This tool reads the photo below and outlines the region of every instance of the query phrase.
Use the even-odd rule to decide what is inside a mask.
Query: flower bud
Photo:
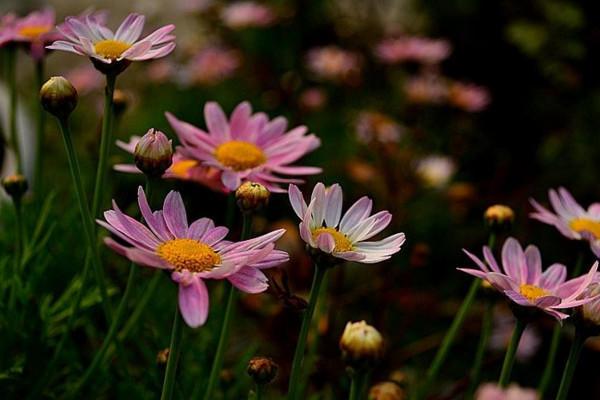
[[[78,96],[76,89],[68,80],[61,76],[56,76],[51,78],[40,88],[40,100],[43,107],[46,111],[58,118],[67,118],[75,108],[77,104]]]
[[[484,214],[484,218],[488,226],[492,229],[501,230],[510,227],[514,221],[515,216],[513,211],[510,207],[503,205],[498,204],[490,207],[486,210]]]
[[[599,297],[581,306],[580,311],[580,315],[584,322],[591,328],[595,328],[594,330],[600,329],[600,297]],[[586,298],[595,297],[600,295],[600,284],[596,283],[592,283],[585,291],[583,297]]]
[[[170,352],[170,348],[166,348],[159,351],[156,358],[157,364],[162,365],[166,364],[168,361],[169,356]]]
[[[160,131],[151,128],[137,143],[134,151],[135,163],[138,169],[148,176],[160,177],[171,166],[173,153],[172,144],[165,134]]]
[[[267,357],[255,357],[250,360],[248,365],[247,370],[248,375],[252,378],[257,385],[263,385],[271,383],[276,377],[278,372],[279,366],[271,358]]]
[[[27,192],[28,188],[28,183],[26,178],[22,175],[18,174],[8,176],[4,177],[1,182],[4,189],[13,199],[19,199]]]
[[[384,351],[384,342],[380,333],[373,327],[369,325],[364,320],[359,322],[348,322],[342,335],[339,345],[342,352],[342,356],[344,360],[349,365],[355,368],[369,367],[382,358]]]
[[[241,184],[235,193],[238,206],[243,213],[250,213],[258,211],[267,205],[269,200],[270,194],[269,190],[262,185],[258,183],[248,181]]]
[[[113,94],[113,109],[116,116],[120,116],[125,112],[131,101],[130,95],[122,90],[116,89]]]
[[[406,398],[406,394],[404,390],[395,382],[388,381],[386,382],[381,382],[371,387],[369,391],[368,400],[403,400]]]

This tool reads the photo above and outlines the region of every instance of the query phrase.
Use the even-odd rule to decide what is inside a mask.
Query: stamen
[[[221,262],[220,256],[209,246],[196,240],[190,239],[180,239],[171,240],[163,243],[157,247],[156,254],[173,266],[178,271],[187,270],[191,272],[201,272],[208,271]]]
[[[334,251],[339,252],[344,252],[353,250],[352,242],[348,238],[348,237],[334,228],[328,227],[323,227],[312,230],[312,236],[315,241],[318,237],[318,236],[324,233],[328,233],[333,237],[335,244]]]
[[[130,44],[120,41],[112,39],[107,39],[99,41],[94,44],[94,51],[99,55],[106,59],[115,60],[124,52],[132,46]]]
[[[523,284],[519,286],[519,292],[526,298],[531,302],[535,302],[539,298],[551,294],[546,290],[535,285]]]
[[[18,31],[19,35],[26,37],[30,39],[35,39],[43,34],[44,34],[48,32],[52,29],[52,25],[40,25],[38,26],[26,26],[22,28]]]
[[[576,218],[571,220],[569,224],[570,228],[579,233],[588,232],[592,234],[596,239],[600,239],[600,221],[596,221],[584,218]]]
[[[215,157],[220,163],[236,171],[241,171],[257,167],[261,165],[267,161],[267,158],[261,149],[255,145],[249,142],[233,140],[222,144],[215,150]]]
[[[189,170],[199,164],[196,160],[184,160],[173,163],[169,171],[178,177],[182,178],[186,178]]]

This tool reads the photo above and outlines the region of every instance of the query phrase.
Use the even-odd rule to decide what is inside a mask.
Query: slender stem
[[[365,388],[368,382],[369,371],[365,370],[353,370],[351,377],[351,384],[349,396],[349,400],[358,400],[363,398],[364,394]]]
[[[34,192],[38,199],[41,189],[41,180],[43,160],[44,129],[45,125],[45,113],[40,101],[37,101],[37,110],[36,143],[35,161],[33,183],[35,188]],[[44,62],[42,58],[41,60],[36,61],[35,66],[36,86],[35,88],[36,92],[35,98],[37,98],[40,89],[44,81]]]
[[[554,367],[555,362],[560,343],[561,335],[561,328],[559,324],[556,324],[554,327],[551,341],[550,346],[548,351],[548,355],[544,370],[538,388],[539,398],[543,399],[548,389],[553,375]]]
[[[16,232],[15,249],[14,261],[12,275],[13,282],[11,288],[9,299],[9,309],[13,310],[15,306],[18,292],[21,290],[21,265],[23,257],[23,253],[25,244],[22,211],[22,206],[21,199],[14,197],[13,202],[15,210],[15,228]]]
[[[112,135],[113,107],[113,98],[116,80],[116,75],[107,74],[106,77],[106,83],[104,103],[104,111],[102,123],[102,128],[99,159],[96,173],[95,186],[92,207],[92,216],[97,217],[100,209],[104,192],[104,187],[108,166],[108,160],[112,143]]]
[[[146,287],[143,293],[143,297],[139,300],[137,304],[126,323],[124,325],[118,336],[119,340],[122,341],[126,339],[134,328],[137,326],[137,323],[142,315],[151,298],[153,298],[154,293],[163,274],[159,271],[155,271],[154,275],[149,283]]]
[[[467,390],[466,399],[471,399],[479,383],[482,366],[493,324],[493,301],[489,299],[486,302],[483,318],[480,338],[477,349],[476,354],[471,373],[469,386]]]
[[[359,393],[359,380],[355,373],[352,377],[351,380],[351,385],[350,389],[349,400],[358,400],[359,398],[358,391]]]
[[[516,352],[523,332],[527,324],[526,322],[518,318],[517,318],[513,333],[508,347],[505,356],[499,380],[499,387],[506,388],[510,382],[511,374],[515,359]]]
[[[79,164],[72,141],[69,125],[67,119],[58,119],[64,142],[67,154],[73,182],[75,187],[75,191],[82,219],[82,224],[88,247],[91,254],[91,260],[99,287],[102,305],[105,316],[109,324],[112,320],[112,311],[109,304],[106,286],[103,275],[97,245],[96,247],[95,231],[93,223],[93,219],[88,204],[87,197],[84,190]]]
[[[228,340],[233,311],[237,296],[237,291],[234,286],[228,283],[228,297],[223,320],[219,337],[219,340],[215,356],[212,366],[204,396],[204,400],[209,400],[214,399],[212,395],[216,386],[220,372],[222,367],[225,350]]]
[[[288,393],[288,400],[297,400],[299,393],[299,380],[301,373],[304,355],[308,333],[311,323],[315,307],[322,282],[327,270],[316,265],[308,304],[304,314],[294,356],[290,377]]]
[[[9,128],[11,145],[15,155],[16,163],[16,170],[20,174],[23,170],[22,160],[18,135],[17,120],[17,106],[18,108],[17,93],[16,66],[17,56],[16,47],[10,44],[7,48],[7,70],[6,74],[9,87]]]
[[[169,355],[162,389],[161,400],[170,400],[172,397],[175,385],[175,380],[180,351],[180,347],[182,335],[182,318],[180,314],[178,306],[176,301],[174,319],[171,336],[169,351]]]
[[[568,395],[576,367],[587,336],[577,327],[575,335],[565,367],[556,399],[557,400],[566,400]]]
[[[258,384],[257,385],[256,383],[254,400],[262,400],[263,396],[264,389],[264,385]]]

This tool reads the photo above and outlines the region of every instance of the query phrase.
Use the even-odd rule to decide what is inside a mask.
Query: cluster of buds
[[[491,230],[495,231],[501,231],[510,228],[514,221],[515,215],[513,211],[510,207],[501,204],[498,204],[488,207],[484,214],[484,218],[486,223]]]
[[[40,100],[44,109],[51,114],[60,119],[66,119],[76,107],[78,100],[78,95],[74,86],[65,78],[61,76],[51,77],[41,88],[40,93]]]
[[[359,322],[348,322],[340,340],[339,345],[342,352],[342,359],[351,367],[357,369],[369,368],[383,357],[385,347],[383,338],[377,329],[369,325],[364,320]]]
[[[135,163],[138,169],[148,176],[153,177],[161,177],[172,164],[173,151],[172,142],[168,139],[164,133],[155,129],[151,128],[138,142],[135,148],[134,153]]]
[[[273,382],[277,375],[279,367],[271,358],[267,357],[255,357],[250,360],[248,365],[247,370],[248,375],[252,378],[256,385],[265,385]]]
[[[1,182],[2,185],[7,194],[12,197],[15,202],[21,199],[23,195],[27,192],[28,188],[28,181],[23,175],[15,174],[4,177]]]
[[[243,213],[251,213],[259,211],[263,208],[266,207],[269,201],[270,193],[268,189],[259,183],[247,181],[238,187],[235,193],[237,204],[240,209]]]

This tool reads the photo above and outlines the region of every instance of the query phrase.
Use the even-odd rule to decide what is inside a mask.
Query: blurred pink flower
[[[419,62],[425,64],[435,64],[439,63],[448,57],[451,52],[451,46],[448,41],[441,39],[433,39],[421,37],[402,37],[398,38],[389,38],[384,40],[377,45],[375,49],[375,54],[383,63],[394,64],[409,61]]]
[[[342,49],[336,46],[327,46],[310,49],[307,54],[306,61],[308,70],[318,78],[335,82],[341,82],[354,83],[359,80],[362,67],[362,58],[360,54]]]
[[[514,329],[514,317],[509,314],[496,314],[494,317],[494,328],[489,342],[489,346],[491,349],[505,352],[508,346]],[[540,347],[541,340],[539,335],[533,326],[528,325],[524,331],[518,345],[516,356],[518,360],[525,361],[532,358]]]
[[[55,15],[53,9],[47,9],[42,11],[35,11],[22,18],[15,18],[12,16],[5,16],[6,20],[3,23],[3,33],[0,34],[0,43],[15,42],[26,46],[31,55],[35,60],[39,60],[43,58],[45,54],[45,46],[63,37],[55,28]]]
[[[77,90],[78,94],[83,95],[100,88],[104,87],[104,81],[101,76],[90,64],[86,64],[71,69],[66,72],[65,76],[73,85]]]
[[[452,158],[442,155],[430,155],[423,158],[416,163],[415,172],[425,185],[434,188],[439,188],[447,184],[455,173],[457,168],[456,163]]]
[[[399,141],[404,132],[404,128],[387,115],[378,112],[370,111],[363,111],[358,116],[356,122],[356,131],[359,142],[368,143],[375,141],[382,143],[395,143]]]
[[[232,29],[240,29],[252,27],[264,27],[273,24],[276,20],[276,15],[270,7],[253,1],[239,1],[228,5],[221,11],[221,19],[226,26]]]
[[[166,113],[167,118],[182,144],[180,151],[183,157],[194,160],[222,171],[221,180],[229,190],[236,190],[243,181],[252,181],[263,184],[270,192],[285,192],[280,183],[302,183],[302,180],[286,176],[310,175],[321,173],[321,168],[290,165],[320,146],[320,140],[313,134],[307,134],[306,126],[299,126],[286,133],[287,120],[281,116],[271,120],[263,113],[252,114],[252,108],[248,102],[242,102],[235,109],[228,120],[220,106],[214,102],[207,102],[204,111],[208,132],[178,119],[170,113]]]
[[[200,218],[188,226],[186,211],[179,192],[172,191],[166,196],[162,210],[153,212],[148,204],[145,193],[140,186],[138,190],[138,204],[146,225],[122,212],[113,200],[113,209],[104,213],[105,221],[96,221],[128,245],[123,245],[108,237],[104,242],[117,253],[142,266],[151,267],[170,271],[172,280],[179,284],[178,301],[181,314],[186,323],[191,327],[197,327],[203,325],[208,317],[209,303],[208,291],[204,282],[206,279],[227,280],[238,289],[247,293],[263,293],[268,287],[268,279],[261,270],[279,265],[287,261],[289,257],[287,253],[274,249],[274,242],[284,234],[286,230],[280,229],[252,239],[238,242],[224,240],[229,231],[226,227],[216,226],[210,218]]]
[[[484,246],[483,253],[485,262],[466,250],[463,250],[479,269],[461,268],[457,269],[488,282],[513,302],[523,307],[536,308],[555,318],[560,322],[570,316],[563,311],[591,302],[595,297],[584,297],[585,291],[595,278],[598,267],[598,262],[594,263],[587,274],[568,280],[566,266],[557,263],[552,265],[542,273],[542,264],[541,255],[537,246],[529,245],[524,252],[518,241],[513,238],[508,238],[502,248],[502,269],[500,268],[488,246]]]
[[[444,80],[437,75],[431,74],[426,74],[414,77],[407,80],[404,86],[404,90],[409,101],[418,104],[440,104],[446,101],[448,94],[448,88]]]
[[[311,111],[318,111],[324,107],[328,100],[328,96],[326,91],[321,88],[314,87],[306,89],[300,93],[299,100],[299,104],[303,109]]]
[[[203,85],[214,85],[230,77],[239,69],[242,59],[241,53],[237,50],[224,48],[217,46],[211,46],[201,50],[194,56],[186,67],[188,80],[192,83],[197,83]]]
[[[178,72],[178,66],[174,62],[169,59],[162,59],[147,65],[147,76],[152,82],[159,83],[163,83],[172,81],[176,81],[178,78],[177,70]]]
[[[448,99],[449,103],[456,107],[457,107],[469,112],[477,112],[486,108],[491,100],[490,95],[487,89],[481,86],[458,82],[451,82],[448,91]]]
[[[535,209],[535,212],[530,214],[531,217],[558,229],[561,234],[570,239],[577,240],[586,240],[590,243],[591,249],[596,256],[600,258],[600,203],[592,203],[587,210],[582,207],[565,188],[561,187],[557,190],[549,189],[549,199],[554,212],[550,211],[531,198],[531,203]]]
[[[391,212],[383,211],[371,215],[372,205],[372,200],[365,196],[353,204],[342,217],[343,193],[339,184],[335,184],[326,189],[324,183],[319,183],[314,187],[308,206],[298,187],[292,184],[289,187],[289,199],[294,211],[301,221],[299,227],[301,237],[310,247],[344,260],[371,264],[380,262],[388,259],[394,254],[400,251],[402,245],[405,241],[405,233],[397,233],[378,241],[367,241],[384,230],[390,224],[392,217]]]
[[[539,398],[536,389],[523,388],[514,383],[504,389],[500,387],[495,383],[488,382],[480,385],[475,395],[475,400],[538,400]]]
[[[191,181],[198,183],[211,189],[218,192],[226,192],[227,190],[221,182],[221,171],[213,167],[203,165],[196,160],[185,158],[181,153],[181,146],[177,146],[173,155],[173,163],[167,170],[163,176],[164,179],[175,179]],[[119,140],[115,141],[118,147],[133,155],[137,144],[140,140],[140,136],[132,136],[129,142],[124,142]],[[120,172],[141,174],[142,172],[137,168],[135,164],[115,164],[114,169]]]

